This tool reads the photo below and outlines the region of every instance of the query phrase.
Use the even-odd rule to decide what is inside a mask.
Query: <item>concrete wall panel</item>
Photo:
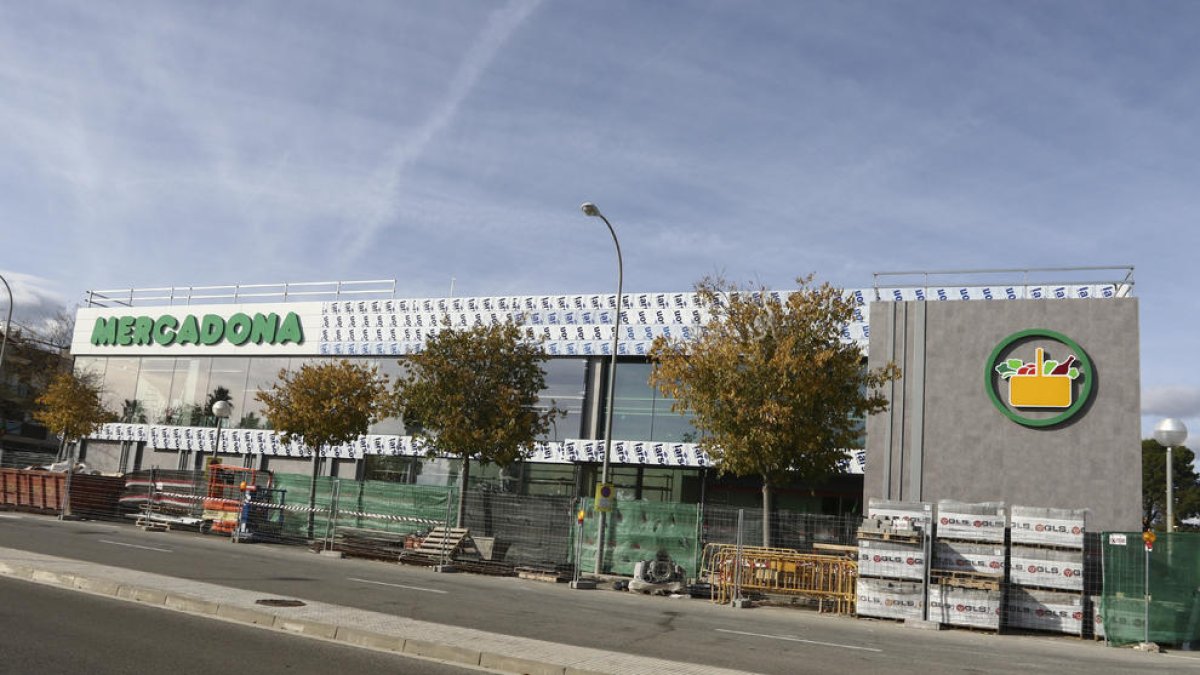
[[[1056,508],[1089,508],[1088,530],[1135,529],[1140,525],[1141,474],[1138,306],[1135,298],[1114,299],[1033,300],[873,303],[869,362],[874,368],[892,358],[901,366],[905,378],[896,384],[892,410],[867,420],[868,459],[864,483],[865,497],[918,501],[950,499],[968,502],[993,501]],[[1016,423],[997,410],[986,392],[985,376],[991,351],[1008,335],[1030,328],[1053,330],[1074,339],[1090,357],[1094,368],[1091,402],[1073,419],[1053,427],[1031,428]]]

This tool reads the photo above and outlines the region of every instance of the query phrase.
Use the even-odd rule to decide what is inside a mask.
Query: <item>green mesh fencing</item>
[[[636,562],[665,555],[683,568],[689,577],[695,577],[700,553],[698,542],[699,507],[695,504],[625,500],[617,502],[613,511],[609,513],[602,573],[632,576]],[[598,514],[593,512],[593,500],[584,498],[581,502],[586,511],[581,558],[581,571],[588,572],[593,571],[596,549]],[[575,549],[572,545],[572,560]]]
[[[286,538],[317,539],[326,537],[334,527],[357,527],[403,534],[427,530],[446,521],[447,513],[453,518],[456,490],[446,487],[399,484],[381,481],[356,481],[325,477],[318,477],[312,517],[312,534],[309,533],[309,512],[311,476],[300,474],[274,474],[274,488],[286,490],[286,508],[282,536]],[[335,498],[337,502],[336,514],[331,518],[331,507]]]
[[[381,481],[367,481],[359,482],[346,480],[341,483],[338,499],[338,512],[337,525],[378,530],[401,534],[407,534],[430,529],[434,523],[439,525],[448,519],[453,520],[455,513],[456,491],[450,487],[403,484]]]
[[[286,539],[311,539],[325,536],[328,520],[332,481],[337,479],[322,477],[317,479],[315,504],[312,512],[312,533],[309,532],[309,516],[310,490],[312,482],[311,476],[300,474],[286,474],[278,473],[273,475],[273,487],[285,491],[285,507],[283,526],[280,536]]]
[[[1103,592],[1100,603],[1100,615],[1104,634],[1110,643],[1117,645],[1139,643],[1145,640],[1163,645],[1192,645],[1200,642],[1200,533],[1157,533],[1158,538],[1151,552],[1145,552],[1141,532],[1105,532],[1102,538],[1103,560]],[[1147,610],[1149,619],[1148,630],[1146,622]]]

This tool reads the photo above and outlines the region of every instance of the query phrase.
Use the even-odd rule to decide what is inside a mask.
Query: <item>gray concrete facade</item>
[[[1136,298],[919,302],[878,302],[871,305],[869,364],[875,368],[891,360],[902,368],[903,378],[885,387],[891,409],[867,420],[867,464],[864,479],[864,498],[935,502],[944,498],[968,502],[1002,501],[1011,505],[1089,509],[1088,530],[1140,530],[1141,512],[1140,391],[1138,309]],[[988,393],[991,354],[1006,337],[1026,329],[1045,329],[1066,335],[1080,345],[1093,365],[1090,399],[1075,416],[1059,424],[1040,428],[1020,425],[998,410]],[[1041,345],[1038,340],[1025,340],[1024,352]],[[1045,343],[1046,350],[1065,351],[1061,344]],[[1034,411],[1029,416],[1050,416],[1055,413]]]

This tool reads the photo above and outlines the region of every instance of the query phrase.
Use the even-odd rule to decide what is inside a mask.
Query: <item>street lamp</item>
[[[233,408],[232,404],[226,400],[219,400],[212,405],[211,411],[217,420],[216,441],[210,464],[217,464],[221,440],[221,426],[222,420],[230,418]]]
[[[1153,437],[1158,443],[1166,448],[1166,532],[1174,532],[1173,495],[1173,477],[1172,446],[1182,446],[1187,438],[1187,429],[1182,421],[1172,418],[1165,418],[1158,423],[1153,433]]]
[[[4,285],[8,293],[9,301],[8,311],[2,341],[0,341],[0,386],[4,385],[3,372],[3,368],[4,354],[9,333],[11,329],[11,318],[13,310],[13,297],[11,289],[6,279],[0,274],[0,280]]]
[[[608,376],[604,439],[604,451],[602,464],[601,485],[607,484],[609,475],[609,457],[612,447],[612,430],[615,374],[617,365],[620,320],[623,301],[623,262],[619,241],[611,224],[594,203],[586,202],[581,205],[582,212],[587,216],[600,218],[608,228],[616,249],[618,268],[618,279],[610,366]],[[595,575],[601,574],[606,520],[606,512],[599,512],[597,548],[595,558]]]

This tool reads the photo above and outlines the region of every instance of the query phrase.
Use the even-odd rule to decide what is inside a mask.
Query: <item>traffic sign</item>
[[[614,485],[610,483],[602,483],[597,484],[594,507],[597,512],[609,512],[613,509],[613,505],[615,500],[615,492]]]

